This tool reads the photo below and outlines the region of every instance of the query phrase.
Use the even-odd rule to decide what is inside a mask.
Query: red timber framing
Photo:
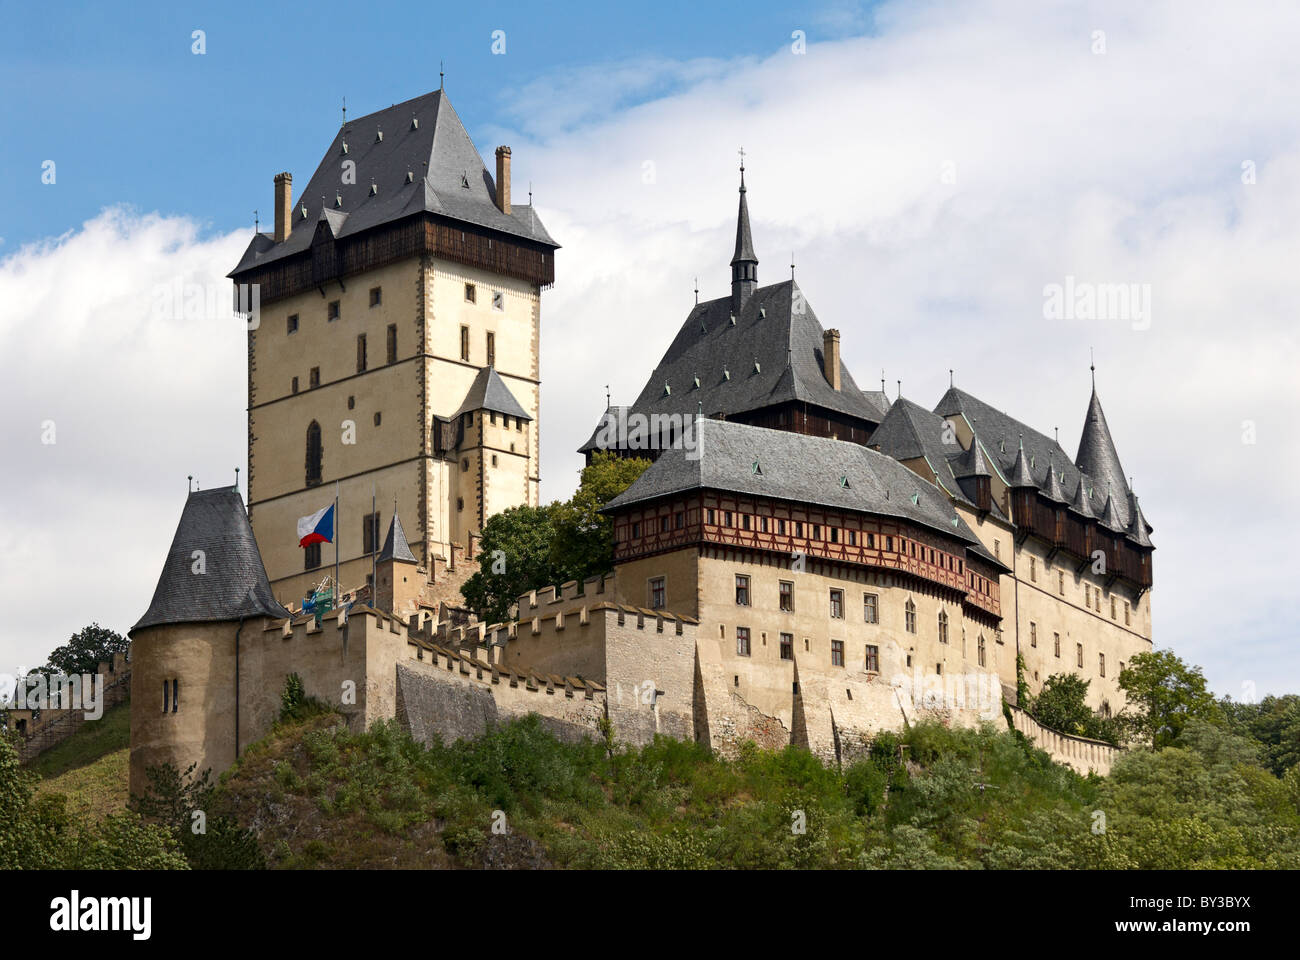
[[[318,224],[310,249],[263,266],[254,266],[231,276],[236,284],[259,284],[260,303],[265,304],[359,274],[406,258],[428,255],[469,265],[536,284],[544,290],[554,283],[554,250],[545,245],[483,228],[422,213],[336,241],[324,222]]]
[[[795,554],[853,569],[869,568],[898,574],[914,586],[937,590],[964,604],[969,613],[983,613],[994,627],[1000,616],[998,568],[980,558],[968,555],[964,547],[938,534],[897,520],[769,499],[740,497],[718,492],[707,491],[630,506],[614,517],[615,563],[685,548],[728,548],[782,557],[786,563]]]
[[[1128,582],[1138,597],[1152,586],[1152,549],[1135,546],[1125,535],[1109,530],[1098,521],[1077,516],[1064,505],[1052,502],[1035,489],[1022,488],[1011,491],[1013,512],[1019,541],[1032,535],[1052,547],[1047,558],[1051,560],[1062,551],[1075,558],[1078,572],[1094,563],[1094,552],[1101,551],[1105,557],[1105,575],[1108,586],[1121,579]]]

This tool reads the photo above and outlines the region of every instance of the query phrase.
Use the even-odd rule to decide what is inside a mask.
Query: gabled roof
[[[336,134],[314,174],[295,198],[291,210],[292,232],[287,240],[277,244],[270,234],[258,233],[230,276],[310,249],[313,232],[310,227],[324,216],[330,221],[335,237],[342,238],[419,213],[435,214],[554,248],[558,246],[546,230],[531,205],[513,204],[509,216],[496,207],[494,182],[444,91],[438,90],[349,121]],[[355,183],[343,183],[343,162],[355,162]]]
[[[697,446],[690,450],[682,445],[667,449],[631,486],[605,507],[610,513],[633,504],[694,489],[710,489],[849,510],[905,520],[964,543],[967,549],[989,562],[997,563],[953,508],[947,495],[893,458],[857,444],[725,421],[703,419],[698,424]]]
[[[459,410],[453,415],[453,419],[471,411],[486,410],[504,414],[524,420],[531,420],[531,418],[492,366],[481,368],[472,384]]]
[[[287,618],[291,614],[274,599],[241,497],[234,487],[190,492],[150,604],[142,618],[131,629],[130,634],[157,625],[231,620],[260,616]]]
[[[882,419],[891,407],[891,401],[884,390],[863,390],[862,393],[867,400],[878,412]]]
[[[398,515],[394,513],[381,550],[376,562],[382,562],[393,560],[416,563],[416,558],[410,549],[406,536]]]
[[[877,424],[881,415],[856,384],[841,360],[841,390],[832,389],[822,369],[824,330],[796,282],[789,280],[757,289],[744,302],[733,323],[731,296],[695,305],[632,407],[637,414],[722,415],[729,417],[794,399]]]

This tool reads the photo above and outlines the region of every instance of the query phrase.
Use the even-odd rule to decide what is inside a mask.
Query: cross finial
[[[738,151],[740,158],[740,171],[743,175],[744,169],[744,160],[745,152],[743,146]]]

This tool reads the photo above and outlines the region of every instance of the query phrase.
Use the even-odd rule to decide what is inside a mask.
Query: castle
[[[840,358],[840,332],[822,327],[794,279],[760,288],[742,169],[731,296],[696,304],[633,405],[607,407],[583,453],[604,449],[652,459],[650,468],[606,508],[616,531],[612,572],[521,596],[508,624],[480,624],[456,600],[484,522],[505,507],[538,503],[540,297],[554,279],[555,244],[530,206],[511,205],[509,147],[496,149],[496,176],[490,175],[442,90],[343,124],[304,193],[292,203],[290,174],[275,176],[275,233],[256,235],[230,278],[260,290],[260,314],[248,331],[249,451],[247,507],[234,488],[190,492],[150,608],[133,628],[131,789],[141,790],[147,766],[165,761],[222,771],[274,722],[289,673],[359,727],[394,718],[419,739],[471,737],[501,719],[535,712],[560,737],[596,736],[606,720],[618,740],[639,744],[658,734],[701,741],[726,754],[748,739],[768,748],[798,743],[827,760],[851,760],[879,733],[927,715],[962,725],[999,717],[1022,679],[1033,692],[1054,672],[1083,675],[1095,709],[1120,709],[1119,671],[1133,654],[1150,650],[1151,529],[1127,483],[1094,384],[1078,454],[954,386],[933,409],[858,387]],[[319,549],[297,547],[294,521],[330,503],[337,488],[342,519],[336,529],[343,603],[321,614],[296,607],[328,570]],[[1079,769],[1108,769],[1109,753],[1099,745],[1041,730],[1019,712],[1015,723]],[[395,503],[386,519],[373,503]]]

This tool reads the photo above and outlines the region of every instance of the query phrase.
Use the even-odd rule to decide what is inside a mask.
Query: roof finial
[[[901,378],[897,382],[898,394],[898,398],[901,399]]]
[[[255,217],[255,234],[259,232],[260,227],[260,223],[259,219],[258,210],[255,209],[254,213]]]
[[[346,99],[345,95],[342,99],[342,121],[341,126],[346,126]]]
[[[697,307],[699,302],[698,297],[699,293],[698,282],[698,277],[694,277],[694,288],[695,304]]]
[[[187,492],[193,492],[193,475],[188,475],[187,478],[188,481],[187,486]]]
[[[742,146],[739,150],[741,182],[740,187],[741,192],[745,191],[744,177],[743,177],[745,169],[744,164],[744,158],[745,152]]]
[[[239,478],[240,468],[236,466],[235,471],[235,488],[237,492],[239,488]]]
[[[882,376],[881,381],[882,387],[881,391],[882,395],[886,395],[886,383],[885,370],[886,369],[882,368]]]
[[[1055,426],[1054,431],[1055,439],[1058,446],[1059,446],[1059,426]]]
[[[611,397],[610,388],[608,384],[606,386],[606,393],[607,409],[610,405],[611,401]]]
[[[440,59],[440,91],[444,91],[445,80],[444,65],[445,67],[444,61]]]
[[[1095,355],[1092,347],[1090,347],[1090,369],[1092,377],[1092,387],[1095,392]]]
[[[952,367],[949,371],[950,375],[950,390],[954,385],[954,372]]]
[[[795,278],[795,262],[794,253],[792,250],[791,261],[791,278],[793,282]]]

